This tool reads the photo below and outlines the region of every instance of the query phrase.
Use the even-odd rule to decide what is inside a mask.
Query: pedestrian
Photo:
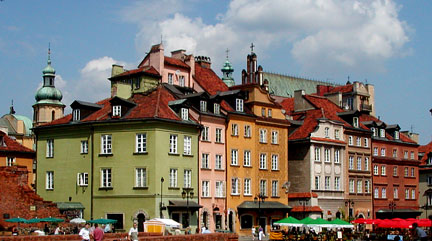
[[[255,226],[254,228],[253,226],[251,230],[252,232],[252,240],[255,240],[256,230]]]
[[[90,236],[89,225],[87,222],[84,227],[80,230],[79,235],[81,237],[82,241],[88,241],[90,240]]]
[[[45,235],[49,235],[49,231],[50,232],[47,224],[45,224],[44,229]]]
[[[422,228],[418,227],[418,223],[413,223],[412,226],[413,231],[413,235],[415,238],[415,240],[425,241],[429,240],[427,238],[427,234],[425,232]]]
[[[95,224],[95,228],[92,235],[95,241],[99,241],[103,240],[104,233],[103,231],[99,226],[98,228],[98,224]]]
[[[263,239],[265,236],[264,232],[262,227],[260,225],[259,230],[258,238],[260,238],[257,240],[263,240]]]
[[[133,227],[130,228],[128,235],[128,239],[131,241],[138,241],[138,233],[137,224],[135,221],[133,224]]]

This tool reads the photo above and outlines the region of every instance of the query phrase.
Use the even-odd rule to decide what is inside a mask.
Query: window
[[[379,165],[374,165],[374,175],[379,175],[378,166]]]
[[[201,134],[201,140],[204,141],[209,141],[209,128],[208,126],[204,126]]]
[[[170,169],[169,182],[169,187],[177,187],[177,169]]]
[[[395,131],[394,133],[394,137],[397,141],[398,140],[400,135],[399,136],[399,131]]]
[[[82,141],[81,140],[81,144],[80,153],[83,154],[87,154],[88,152],[88,141],[86,140]]]
[[[330,176],[325,176],[325,190],[330,190]]]
[[[356,145],[360,147],[361,145],[361,139],[362,138],[358,137],[356,139]]]
[[[381,167],[381,174],[382,176],[386,176],[386,166],[384,165],[382,166]]]
[[[234,195],[239,195],[239,179],[237,178],[232,178],[231,181],[232,181],[231,194]]]
[[[428,185],[432,185],[432,176],[428,176],[427,179],[427,181]]]
[[[315,176],[315,190],[319,190],[320,188],[320,176]]]
[[[115,117],[121,117],[121,106],[119,105],[115,105],[114,107],[113,105],[113,109],[112,113],[114,114],[111,114]]]
[[[395,199],[399,199],[398,193],[398,189],[399,188],[395,187],[394,188],[393,195],[394,193],[393,198]]]
[[[181,119],[184,120],[189,120],[189,116],[188,109],[186,108],[181,108]]]
[[[380,133],[380,137],[384,138],[385,136],[385,129],[379,129]]]
[[[272,183],[272,197],[277,197],[279,196],[278,187],[278,182],[277,180],[273,180]]]
[[[411,159],[414,160],[415,155],[413,151],[411,151],[410,156]]]
[[[16,160],[15,157],[7,157],[6,160],[6,166],[13,166],[16,161],[14,160]]]
[[[202,197],[209,197],[210,195],[210,189],[209,191],[210,187],[210,182],[208,181],[202,181]]]
[[[249,150],[245,150],[244,153],[244,161],[243,165],[246,166],[251,166],[251,152]]]
[[[249,125],[245,125],[244,128],[244,137],[251,137],[251,129]]]
[[[88,173],[78,173],[77,178],[77,184],[80,186],[88,186]]]
[[[232,135],[234,136],[238,136],[238,125],[236,124],[232,124]]]
[[[278,131],[272,131],[271,136],[271,143],[274,144],[278,144]]]
[[[244,102],[243,99],[236,99],[236,111],[241,112],[243,112],[243,106]]]
[[[357,117],[353,117],[353,126],[357,128],[359,127],[359,118]]]
[[[136,168],[135,176],[136,184],[135,182],[135,187],[145,187],[147,186],[146,177],[146,169],[144,168]]]
[[[386,188],[382,188],[381,191],[381,198],[386,198]]]
[[[231,165],[238,165],[238,150],[236,149],[232,149],[231,152]]]
[[[376,130],[377,129],[373,127],[369,128],[371,129],[372,133],[373,136],[377,136]]]
[[[368,147],[368,138],[364,138],[364,147]]]
[[[394,177],[398,176],[398,168],[396,165],[393,169],[393,176],[396,176]]]
[[[215,159],[215,169],[220,170],[224,169],[223,168],[222,164],[223,160],[222,159],[222,155],[218,154],[216,154]]]
[[[222,137],[222,129],[220,128],[216,128],[216,141],[217,143],[221,143],[223,142]]]
[[[411,168],[411,177],[414,177],[415,175],[415,169],[413,168]]]
[[[396,158],[397,158],[397,149],[393,149],[393,157]]]
[[[409,175],[408,171],[408,167],[405,167],[404,170],[404,176],[407,177],[408,177],[408,173]]]
[[[405,189],[405,199],[408,200],[409,198],[409,189]]]
[[[369,180],[365,180],[365,193],[370,193],[370,181]]]
[[[111,169],[109,168],[104,168],[102,169],[101,170],[101,187],[105,188],[108,187],[112,187],[112,178]]]
[[[354,158],[355,157],[351,156],[349,158],[349,170],[353,170],[354,168]]]
[[[263,153],[261,153],[260,156],[260,160],[259,164],[260,162],[259,168],[262,169],[267,169],[266,164],[267,164],[266,159],[267,155]]]
[[[49,190],[53,190],[54,188],[54,172],[52,171],[47,171],[46,174],[46,189]]]
[[[369,157],[365,157],[364,166],[365,171],[369,171]]]
[[[339,134],[340,136],[339,131],[339,130],[335,130],[335,139],[337,140],[341,139],[340,138]]]
[[[355,181],[352,179],[350,179],[349,182],[349,191],[350,193],[354,193],[355,192],[354,187],[355,189],[354,184],[355,186]]]
[[[315,156],[314,157],[315,161],[320,162],[320,147],[315,147],[315,151],[314,154]]]
[[[323,157],[325,157],[324,161],[326,162],[330,162],[331,161],[330,158],[330,149],[329,148],[325,148],[324,152],[325,156]]]
[[[224,194],[224,182],[222,181],[217,181],[215,182],[216,186],[215,190],[216,192],[216,197],[222,197],[226,196]]]
[[[359,180],[357,182],[357,193],[362,193],[363,188],[362,187],[362,182],[363,181]]]
[[[336,192],[337,191],[341,190],[340,189],[340,177],[335,177],[334,182]]]
[[[374,198],[379,198],[379,188],[375,188],[374,191]]]
[[[415,189],[412,189],[411,192],[411,199],[416,199]]]
[[[404,151],[404,158],[407,159],[408,159],[408,151]]]
[[[427,161],[427,165],[431,165],[432,163],[432,156],[431,156],[429,157],[428,157]]]
[[[101,150],[102,150],[101,154],[111,154],[112,152],[112,136],[110,135],[101,135]]]
[[[349,136],[348,141],[348,145],[353,145],[353,137],[351,136]]]
[[[279,170],[278,161],[278,155],[274,154],[272,155],[271,168],[273,170]]]
[[[169,153],[173,154],[177,154],[177,137],[179,136],[171,134],[170,137],[170,146]]]
[[[216,103],[214,103],[214,111],[213,109],[214,114],[219,115],[220,113],[220,104]]]
[[[203,112],[207,112],[207,101],[203,100],[201,100],[200,103],[200,111]]]
[[[46,153],[46,157],[52,158],[54,155],[54,140],[52,139],[48,139],[46,143],[47,143]]]
[[[386,149],[385,148],[381,148],[381,156],[386,156]]]
[[[361,157],[357,157],[357,170],[362,170],[362,161]]]
[[[79,121],[80,119],[80,109],[74,109],[73,112],[73,121]]]
[[[267,196],[267,181],[265,180],[260,180],[260,182],[259,193],[265,196]]]
[[[145,153],[146,151],[146,133],[141,133],[143,134],[136,134],[136,150],[134,150],[138,153]]]
[[[428,206],[432,206],[432,194],[428,194],[427,199],[427,204]]]
[[[209,169],[209,154],[207,153],[202,153],[201,164],[202,162],[201,167],[201,168],[205,169]]]
[[[180,77],[179,75],[179,85],[182,87],[186,86],[185,85],[185,77],[181,75]]]
[[[260,129],[260,143],[267,143],[267,130],[263,129]]]
[[[375,147],[373,149],[373,154],[374,156],[378,156],[378,149],[379,148]]]
[[[240,228],[245,230],[250,229],[251,229],[253,225],[253,221],[254,219],[251,215],[247,214],[245,214],[239,217],[240,219]]]
[[[262,113],[261,113],[264,118],[266,115],[266,109],[264,108],[262,108]]]
[[[190,136],[184,136],[184,155],[192,155],[191,148],[191,141],[192,137]]]
[[[340,163],[340,151],[339,149],[335,149],[334,154],[334,163]]]
[[[191,187],[191,172],[193,171],[189,170],[184,170],[184,187],[189,188]]]
[[[245,178],[244,181],[244,195],[251,195],[251,179],[249,178]]]
[[[272,116],[272,109],[268,109],[268,117],[271,118]]]
[[[325,138],[329,138],[329,127],[325,127],[324,132]]]
[[[172,86],[173,82],[173,74],[172,73],[168,73],[168,84],[171,84]]]

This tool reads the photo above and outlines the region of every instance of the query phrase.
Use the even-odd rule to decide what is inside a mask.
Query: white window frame
[[[329,176],[325,176],[324,189],[326,190],[330,190],[330,184],[331,180],[329,179],[332,177]]]
[[[386,176],[386,167],[387,166],[383,165],[381,167],[381,174],[382,176]]]
[[[178,135],[174,134],[170,134],[169,152],[171,154],[177,154],[177,147],[178,139]]]
[[[105,135],[101,135],[101,154],[112,154],[112,135],[108,134],[103,134]]]
[[[363,187],[362,188],[363,185],[362,180],[357,180],[357,193],[362,193]]]
[[[335,149],[334,152],[334,163],[335,163],[339,164],[340,162],[340,151],[339,149]]]
[[[408,159],[408,151],[404,151],[404,159]]]
[[[321,148],[316,146],[314,150],[314,161],[317,162],[321,162],[320,157],[320,152]]]
[[[216,128],[215,131],[216,137],[215,139],[216,143],[223,143],[223,141],[222,134],[223,136],[222,128]]]
[[[362,170],[362,158],[361,157],[357,157],[357,170]]]
[[[251,179],[249,178],[245,178],[244,181],[244,191],[243,195],[247,196],[251,196],[252,195],[251,192]]]
[[[379,169],[378,165],[374,165],[373,170],[373,174],[375,175],[379,175]]]
[[[397,158],[397,149],[393,149],[393,158]]]
[[[415,189],[411,189],[411,199],[415,200],[416,198],[416,196]]]
[[[340,136],[339,135],[339,131],[337,128],[335,131],[335,139],[338,140],[339,140]]]
[[[354,137],[350,136],[348,138],[348,145],[352,146],[353,144],[353,138]]]
[[[54,139],[47,139],[46,141],[47,145],[46,150],[46,156],[47,158],[51,158],[54,157]]]
[[[407,187],[405,190],[405,199],[408,200],[410,199],[409,190]]]
[[[271,143],[274,144],[278,144],[278,131],[272,131],[271,138]]]
[[[321,181],[321,177],[319,176],[315,176],[315,180],[314,184],[315,190],[320,190],[321,184],[320,179]]]
[[[231,149],[231,165],[236,166],[238,166],[238,149]]]
[[[54,171],[47,171],[46,174],[46,190],[54,190]]]
[[[239,192],[240,187],[239,189],[239,178],[235,177],[231,178],[231,195],[237,195],[241,194]]]
[[[379,198],[379,189],[380,188],[376,187],[374,189],[374,198]]]
[[[80,109],[74,109],[73,112],[73,121],[79,121],[80,119]]]
[[[324,134],[325,138],[329,138],[329,127],[325,127],[324,132]]]
[[[213,112],[214,114],[219,115],[220,113],[220,104],[218,103],[214,103],[214,107]]]
[[[381,190],[381,198],[385,198],[383,199],[387,198],[386,195],[386,189],[384,186]]]
[[[365,180],[365,193],[368,193],[366,194],[370,193],[370,181],[369,180]]]
[[[267,154],[265,153],[260,153],[259,165],[259,169],[263,170],[267,169]]]
[[[415,158],[415,154],[413,150],[412,152],[411,150],[410,155],[411,160],[414,160]]]
[[[190,136],[184,136],[184,153],[182,154],[187,155],[192,155],[192,137]]]
[[[105,188],[113,187],[112,186],[112,172],[111,168],[102,168],[101,171],[100,187]]]
[[[373,156],[378,156],[378,147],[374,147],[373,150]]]
[[[369,157],[365,157],[364,166],[365,171],[369,171]]]
[[[355,181],[354,179],[350,179],[349,182],[349,193],[355,193]]]
[[[349,170],[354,170],[354,157],[353,156],[349,156]]]
[[[136,142],[135,152],[138,153],[146,153],[147,151],[146,147],[147,143],[147,137],[146,133],[137,133],[136,136]]]
[[[361,145],[361,139],[362,138],[358,137],[356,139],[356,144],[359,148]]]
[[[385,129],[380,128],[379,130],[380,134],[380,137],[384,138],[385,136]]]
[[[121,105],[115,105],[111,108],[113,108],[112,112],[112,116],[115,117],[121,117]]]
[[[207,101],[203,100],[200,100],[200,111],[203,112],[207,112]]]
[[[279,170],[279,155],[275,154],[272,154],[271,163],[271,170],[276,171],[274,170]]]
[[[245,134],[244,132],[244,137],[249,138],[251,137],[251,126],[249,125],[245,125],[244,128]]]
[[[192,170],[188,169],[185,169],[184,172],[184,187],[186,188],[190,188],[192,183],[191,184],[192,180]]]
[[[395,199],[399,199],[398,190],[398,188],[396,187],[394,187],[393,194],[394,194],[393,197]]]
[[[369,139],[368,138],[364,138],[364,147],[369,147],[369,140],[368,142]]]
[[[404,170],[404,177],[408,177],[409,175],[409,171],[408,167],[405,167]]]
[[[223,168],[223,156],[220,154],[216,154],[215,157],[215,169],[218,170],[223,170],[224,166]]]
[[[359,118],[357,117],[353,117],[353,126],[357,128],[359,127]]]
[[[168,84],[171,84],[172,86],[173,82],[173,74],[172,73],[168,73]]]
[[[77,176],[77,185],[80,186],[88,186],[88,173],[78,173]]]
[[[14,157],[6,157],[6,166],[13,166],[16,162],[16,158]]]
[[[238,136],[238,124],[233,123],[231,126],[232,136]]]
[[[224,192],[224,181],[216,181],[215,184],[215,197],[220,198],[221,198],[225,197]]]
[[[209,169],[210,167],[209,158],[210,154],[208,153],[202,153],[201,158],[201,168],[204,169]]]
[[[340,178],[338,175],[336,178],[335,176],[334,183],[336,192],[337,190],[338,192],[341,188],[340,185]]]
[[[396,177],[398,176],[398,168],[399,167],[395,166],[393,168],[393,176]]]
[[[272,197],[279,197],[279,184],[277,180],[272,180]]]
[[[249,150],[244,150],[244,153],[243,158],[244,156],[243,166],[250,167],[251,165],[251,151]]]
[[[381,156],[386,156],[386,148],[381,148]]]
[[[202,197],[210,197],[210,181],[206,180],[205,180],[203,181],[202,182],[202,187],[201,185],[202,189]]]
[[[260,143],[267,143],[267,130],[265,129],[261,129],[259,130],[260,134],[260,138],[259,139]]]
[[[209,134],[210,136],[209,129],[211,129],[207,126],[204,126],[202,131],[201,138],[202,141],[209,141]]]
[[[181,108],[181,119],[183,120],[187,120],[185,121],[189,120],[189,109],[187,108]]]
[[[261,194],[266,197],[267,197],[267,180],[260,180],[259,193],[260,194]]]
[[[324,151],[324,162],[331,162],[331,149],[329,148],[325,148]]]
[[[395,139],[398,140],[400,138],[399,131],[395,131],[394,136]]]
[[[177,176],[178,178],[178,170],[174,168],[171,168],[169,174],[169,187],[178,187]]]
[[[415,175],[415,168],[411,168],[411,177],[414,177]]]
[[[88,154],[88,140],[83,140],[81,141],[80,152],[82,154]]]
[[[244,100],[242,99],[238,99],[237,97],[236,102],[236,111],[239,112],[243,112],[244,110]]]
[[[147,185],[147,175],[146,168],[143,168],[139,167],[141,168],[135,168],[135,187],[146,187]]]
[[[181,75],[179,77],[179,85],[182,87],[186,86],[185,85],[185,76]]]
[[[272,118],[272,109],[269,108],[268,111],[268,117],[271,118]]]

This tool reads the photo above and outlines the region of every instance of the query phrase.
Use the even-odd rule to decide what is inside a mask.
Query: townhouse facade
[[[419,205],[423,212],[422,213],[421,218],[430,218],[432,214],[431,209],[432,211],[432,188],[431,190],[432,184],[432,141],[426,145],[420,146],[418,150],[418,157],[420,161],[419,172]]]

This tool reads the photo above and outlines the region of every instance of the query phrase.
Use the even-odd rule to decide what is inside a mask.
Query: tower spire
[[[231,63],[229,61],[229,49],[227,48],[225,52],[226,54],[226,60],[222,69],[221,70],[223,74],[222,81],[229,87],[235,85],[235,82],[232,76],[232,74],[234,70]]]
[[[50,53],[50,43],[49,41],[48,54],[48,62],[47,60],[49,66],[51,64]]]

